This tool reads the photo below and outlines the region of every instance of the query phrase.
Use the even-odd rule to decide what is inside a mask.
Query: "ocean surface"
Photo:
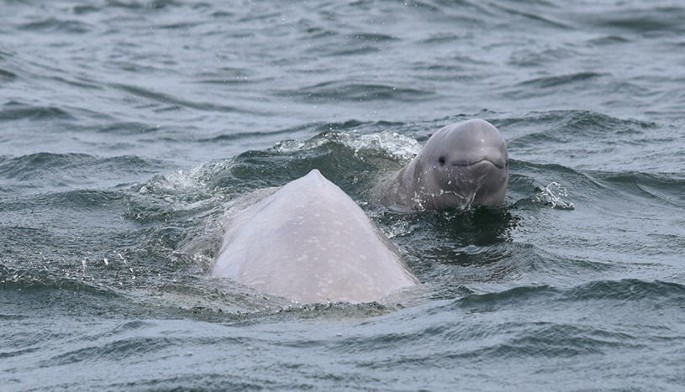
[[[0,391],[288,390],[467,391],[683,391],[685,385],[685,2],[678,0],[554,0],[292,1],[0,0]],[[316,168],[347,192],[389,236],[423,284],[420,292],[398,304],[327,304],[300,306],[258,295],[208,274],[220,240],[222,219],[231,201],[260,189],[282,185]],[[499,128],[508,143],[511,167],[506,208],[400,213],[374,205],[368,190],[381,178],[405,165],[434,131],[450,122],[483,117]]]

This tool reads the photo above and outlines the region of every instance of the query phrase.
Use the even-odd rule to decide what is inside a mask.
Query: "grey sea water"
[[[249,390],[679,391],[685,388],[685,6],[682,1],[564,1],[560,0],[416,1],[44,1],[0,0],[0,388],[4,391],[86,390]],[[261,297],[207,274],[218,245],[222,215],[231,201],[252,191],[285,183],[316,168],[351,195],[398,247],[425,288],[407,303],[391,304],[289,306],[286,302]],[[404,165],[433,131],[446,124],[478,116],[500,128],[509,146],[511,171],[506,209],[399,213],[372,205],[368,191],[379,177]]]

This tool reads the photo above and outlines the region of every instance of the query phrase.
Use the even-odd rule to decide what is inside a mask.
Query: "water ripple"
[[[290,92],[283,92],[280,94],[298,98],[306,102],[315,102],[345,101],[364,102],[382,100],[413,101],[429,98],[434,94],[432,92],[410,88],[402,88],[384,84],[343,83],[341,82],[326,82],[303,88]]]
[[[0,110],[0,121],[14,121],[27,119],[32,120],[43,120],[41,121],[56,119],[70,119],[74,118],[71,114],[62,108],[53,106],[32,106],[15,102],[11,102],[4,105]]]

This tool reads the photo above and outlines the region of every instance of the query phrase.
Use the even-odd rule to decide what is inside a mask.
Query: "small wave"
[[[608,35],[595,38],[591,39],[587,42],[594,46],[607,46],[620,44],[624,44],[630,42],[628,38],[618,35]]]
[[[457,300],[458,305],[463,308],[468,310],[491,311],[504,306],[512,306],[523,302],[528,303],[532,301],[537,302],[547,302],[554,298],[559,296],[560,290],[554,288],[546,285],[540,285],[538,286],[523,286],[514,288],[500,292],[468,295],[461,299]]]
[[[132,10],[151,9],[164,9],[168,7],[177,7],[184,3],[173,0],[151,0],[147,1],[129,0],[109,0],[105,3],[107,7],[128,9]]]
[[[475,292],[503,292],[513,287],[530,286],[567,287],[575,285],[579,276],[598,276],[612,271],[618,267],[603,263],[553,254],[531,244],[516,243],[506,238],[509,229],[504,225],[504,233],[494,239],[492,233],[482,234],[472,229],[460,231],[459,235],[470,241],[480,241],[481,245],[474,245],[457,237],[439,238],[445,235],[436,229],[426,227],[420,232],[414,233],[408,238],[394,239],[402,248],[406,249],[412,266],[422,279],[433,284],[435,290],[435,298],[446,299],[455,298],[452,288],[455,283],[465,285]]]
[[[44,361],[42,365],[48,367],[63,365],[63,366],[87,361],[89,363],[119,361],[145,355],[149,355],[155,352],[160,351],[179,344],[179,340],[168,337],[143,337],[129,337],[109,342],[103,342],[99,339],[97,346],[89,346],[72,349],[65,353],[54,356]]]
[[[25,320],[31,317],[23,315],[17,314],[0,314],[0,320],[5,321]]]
[[[570,58],[577,55],[574,51],[568,48],[559,47],[561,48],[527,48],[515,52],[510,56],[509,63],[516,66],[527,67],[531,67],[554,63]],[[530,83],[528,82],[524,82],[521,84]],[[550,80],[545,81],[550,83]]]
[[[300,20],[298,24],[299,29],[306,39],[316,42],[319,40],[338,36],[340,34],[338,32],[331,28],[330,24],[322,24],[321,26],[317,25],[313,21],[305,20]],[[308,50],[309,51],[313,50],[313,47]]]
[[[110,123],[98,129],[98,132],[120,135],[128,135],[149,134],[159,132],[162,128],[159,126],[152,126],[148,124],[137,122],[113,122],[115,123]]]
[[[617,134],[640,134],[643,130],[654,129],[656,124],[653,122],[642,121],[631,119],[623,119],[597,112],[587,111],[568,111],[563,117],[564,126],[568,131],[572,131],[576,136],[580,131],[587,135],[587,131],[593,132],[589,134],[598,134],[612,131]],[[557,113],[563,115],[564,111]]]
[[[4,105],[2,109],[0,109],[0,121],[9,121],[29,119],[30,120],[40,120],[42,121],[58,119],[73,119],[72,115],[66,111],[60,108],[52,106],[31,106],[15,102],[11,102]]]
[[[610,173],[598,172],[592,174],[611,188],[624,190],[630,193],[649,197],[660,200],[668,204],[679,207],[685,206],[685,195],[682,191],[685,187],[685,177],[679,174],[659,174],[634,172],[626,173]]]
[[[541,113],[534,112],[520,118],[499,120],[496,125],[512,130],[507,143],[513,155],[534,162],[557,163],[567,167],[622,171],[629,170],[642,170],[646,166],[658,171],[672,170],[680,159],[671,153],[678,150],[673,148],[673,141],[678,142],[678,137],[673,130],[665,128],[653,122],[619,118],[591,111],[554,111]],[[665,157],[658,157],[664,150],[668,153]],[[551,178],[547,183],[558,179]]]
[[[83,22],[74,20],[62,20],[54,18],[49,18],[44,20],[22,24],[19,28],[26,31],[45,32],[62,32],[72,34],[84,34],[88,33],[92,30],[91,26]]]
[[[16,179],[22,181],[38,178],[44,178],[47,173],[51,173],[57,170],[63,170],[69,167],[81,164],[91,164],[96,158],[86,154],[79,154],[75,153],[65,154],[58,154],[43,152],[21,156],[16,158],[0,158],[0,175],[12,179]]]
[[[34,293],[48,297],[57,290],[67,293],[77,293],[107,297],[117,297],[116,293],[105,287],[98,284],[94,285],[77,278],[58,276],[51,272],[43,268],[36,269],[32,268],[17,268],[0,264],[0,290],[6,290],[5,293]]]
[[[553,87],[557,87],[570,84],[583,83],[587,81],[592,80],[606,76],[605,74],[590,72],[580,72],[571,74],[536,78],[519,83],[519,86],[530,88],[547,89]]]
[[[7,82],[15,80],[18,76],[16,74],[7,70],[3,69],[0,68],[0,82]]]
[[[355,133],[359,131],[368,132],[369,128],[381,131],[402,126],[404,123],[383,121],[373,122],[364,122],[351,119],[343,122],[321,122],[307,123],[291,127],[266,132],[256,131],[227,133],[223,132],[215,136],[198,139],[201,142],[213,143],[253,138],[267,135],[274,136],[282,135],[285,139],[281,139],[276,145],[297,143],[292,138],[302,134],[308,137],[313,133],[319,134],[323,134],[327,132],[333,132],[342,133],[346,132]],[[306,142],[301,142],[303,147],[308,143]]]
[[[637,301],[659,301],[661,304],[665,298],[671,303],[683,309],[685,302],[685,288],[682,284],[662,281],[647,281],[635,279],[626,279],[617,281],[595,281],[567,290],[562,299],[576,301],[602,300]]]
[[[319,45],[309,50],[310,52],[325,53],[330,53],[329,56],[356,56],[367,55],[372,53],[376,53],[381,51],[382,46],[399,39],[391,35],[376,33],[357,33],[355,34],[351,34],[346,37],[345,44],[340,46]]]
[[[635,349],[644,348],[643,345],[633,343],[634,337],[628,334],[588,326],[549,322],[542,322],[527,326],[528,330],[515,336],[507,338],[501,343],[481,349],[470,354],[483,355],[494,358],[533,358],[537,357],[546,358],[567,358],[582,355],[600,355],[624,347]],[[510,328],[517,328],[513,324]]]
[[[247,112],[245,110],[230,106],[217,104],[206,102],[195,102],[178,98],[171,95],[155,91],[143,87],[121,84],[110,84],[111,87],[118,89],[143,98],[152,100],[160,103],[173,105],[204,111],[223,112],[227,113],[238,112]]]
[[[432,33],[429,37],[422,39],[419,43],[426,45],[435,44],[439,44],[453,42],[461,37],[459,35],[453,32],[442,32],[438,33]]]
[[[215,71],[198,73],[195,77],[197,83],[208,84],[229,85],[250,84],[259,81],[265,82],[265,79],[259,79],[253,70],[250,70],[242,68],[226,67],[221,67]]]
[[[317,103],[323,101],[328,102],[343,101],[364,102],[381,100],[385,101],[390,100],[395,100],[404,102],[408,102],[426,99],[435,94],[432,92],[410,88],[405,88],[382,84],[347,83],[337,82],[325,82],[313,86],[305,87],[295,91],[291,91],[281,92],[280,94],[285,96],[298,98],[304,101]]]
[[[553,110],[542,112],[530,112],[525,115],[512,118],[503,118],[496,120],[497,124],[505,129],[510,127],[534,126],[538,128],[542,127],[551,129],[555,133],[564,133],[570,136],[578,135],[578,132],[585,136],[596,134],[606,135],[607,132],[634,133],[638,133],[642,130],[654,128],[656,124],[653,122],[641,121],[633,119],[624,119],[597,112],[585,110]]]
[[[614,10],[611,12],[601,12],[585,17],[592,24],[599,27],[603,27],[617,30],[641,33],[654,32],[660,32],[681,33],[684,31],[682,21],[685,16],[685,7],[672,6],[666,7],[662,6],[650,7],[643,8],[626,8]]]
[[[18,157],[0,157],[0,178],[10,179],[16,185],[47,188],[52,191],[69,186],[93,184],[101,187],[105,181],[113,182],[115,185],[125,181],[123,178],[136,177],[142,174],[156,173],[163,165],[157,161],[143,159],[137,156],[120,156],[101,158],[86,154],[74,153],[62,154],[42,152]]]
[[[380,49],[374,46],[368,45],[363,44],[355,47],[351,46],[340,50],[336,50],[329,54],[332,56],[357,56],[368,55],[380,52]],[[317,48],[316,51],[321,51],[321,48]]]
[[[88,209],[108,209],[112,207],[112,204],[124,199],[126,195],[120,192],[96,190],[90,190],[80,189],[71,191],[43,194],[31,199],[31,203],[43,206],[53,206],[63,208]]]
[[[515,17],[523,18],[527,23],[544,25],[546,27],[551,27],[560,30],[571,30],[573,27],[566,22],[555,19],[550,15],[545,15],[544,13],[537,10],[533,11],[525,11],[521,4],[517,4],[517,8],[508,7],[503,4],[495,3],[491,3],[491,7],[497,9],[505,14],[507,19],[512,19]]]
[[[378,33],[357,33],[350,36],[356,40],[366,42],[386,42],[395,41],[398,39],[391,35]]]
[[[435,17],[440,17],[453,23],[457,23],[461,26],[470,26],[475,27],[487,23],[488,19],[494,16],[488,7],[481,2],[465,0],[457,1],[415,1],[405,2],[405,6],[410,6],[417,9],[430,12]]]
[[[488,312],[525,306],[537,307],[544,303],[548,306],[562,306],[570,301],[582,303],[589,301],[611,301],[658,302],[666,306],[674,306],[682,309],[685,298],[685,286],[678,283],[662,281],[647,281],[635,279],[624,279],[619,281],[601,280],[580,284],[566,289],[545,284],[519,286],[501,291],[493,292],[467,294],[445,306],[451,307],[456,306],[470,312],[477,311],[484,311]]]
[[[297,134],[310,129],[313,124],[306,124],[298,126],[280,129],[273,131],[268,131],[264,132],[260,131],[233,132],[229,133],[222,132],[215,136],[198,139],[199,142],[208,143],[214,145],[218,142],[230,142],[238,140],[248,139],[265,136],[273,136],[292,137]],[[350,121],[353,123],[358,123],[355,121]]]

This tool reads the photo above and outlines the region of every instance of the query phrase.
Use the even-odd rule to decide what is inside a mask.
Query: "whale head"
[[[427,209],[466,208],[477,205],[494,206],[503,204],[508,180],[508,156],[506,144],[498,130],[486,120],[475,119],[443,127],[430,137],[421,153],[415,158],[413,176],[418,186],[416,193],[420,206]]]

